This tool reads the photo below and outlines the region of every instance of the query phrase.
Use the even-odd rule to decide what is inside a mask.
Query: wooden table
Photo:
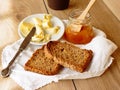
[[[82,80],[64,80],[60,81],[57,83],[52,83],[41,88],[38,90],[120,90],[120,23],[119,21],[112,13],[103,2],[102,0],[97,0],[97,1],[94,5],[90,11],[90,13],[92,17],[92,25],[104,31],[107,35],[107,37],[117,44],[118,48],[114,53],[112,56],[115,58],[113,63],[112,64],[106,71],[102,76],[94,78]],[[0,56],[2,51],[2,50],[5,46],[10,44],[14,42],[19,39],[19,37],[17,33],[17,28],[20,21],[25,17],[32,14],[39,13],[50,13],[62,19],[68,19],[68,16],[71,11],[77,8],[84,9],[87,4],[88,4],[89,0],[70,0],[70,4],[68,9],[62,10],[53,10],[48,7],[46,0],[3,0],[5,1],[0,1]],[[0,77],[0,90],[22,90],[22,88],[18,85],[10,78],[4,78]],[[0,62],[0,70],[2,69],[1,64],[1,59]]]

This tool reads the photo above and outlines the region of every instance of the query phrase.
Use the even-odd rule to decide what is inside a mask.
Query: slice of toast
[[[59,64],[65,67],[72,68],[70,69],[75,70],[79,72],[83,72],[88,66],[90,63],[93,56],[93,54],[91,50],[81,49],[71,44],[66,43],[66,42],[50,41],[45,47],[45,52],[48,57],[54,57],[54,61]]]
[[[25,63],[25,68],[24,66],[25,70],[26,70],[38,73],[46,75],[52,75],[57,74],[60,70],[62,66],[58,64],[55,62],[54,61],[52,57],[50,58],[46,57],[44,51],[43,47],[42,49],[37,49],[33,54],[31,58]]]

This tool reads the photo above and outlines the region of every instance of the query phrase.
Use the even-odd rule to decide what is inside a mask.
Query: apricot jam
[[[64,34],[64,37],[66,40],[75,44],[85,44],[90,42],[94,36],[94,34],[92,28],[93,27],[88,26],[84,26],[84,24],[79,32],[76,32],[70,29],[72,28],[68,26],[68,28],[67,26]]]
[[[80,11],[79,9],[75,9],[75,10],[71,12],[69,16],[69,20],[67,24],[66,29],[64,34],[64,38],[68,41],[75,44],[86,44],[90,42],[94,36],[94,34],[91,24],[90,20],[91,18],[89,12],[86,16],[85,19],[81,20],[82,19],[78,19],[79,15],[82,15],[80,14],[84,11]]]

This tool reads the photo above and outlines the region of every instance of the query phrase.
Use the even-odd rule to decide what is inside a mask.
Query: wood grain
[[[41,90],[75,90],[75,88],[72,81],[70,80],[62,80],[56,83],[52,83],[43,87],[43,88],[38,89]]]
[[[120,36],[119,38],[120,32],[120,23],[119,21],[108,8],[104,3],[102,0],[97,0],[97,1],[91,9],[89,13],[91,14],[91,21],[93,26],[98,28],[102,30],[107,34],[107,38],[111,39],[111,40],[117,44],[118,48],[114,53],[112,56],[115,58],[113,63],[112,64],[106,71],[102,76],[94,78],[82,80],[62,80],[56,83],[52,83],[43,87],[37,90],[114,90],[119,90],[120,88]],[[32,14],[39,13],[50,13],[60,18],[61,19],[68,19],[69,13],[73,10],[78,8],[81,10],[85,8],[89,1],[90,0],[70,0],[70,3],[68,9],[62,10],[54,10],[50,8],[49,7],[47,4],[47,0],[3,0],[5,1],[0,1],[0,57],[2,51],[5,46],[10,44],[19,39],[17,32],[17,28],[20,21],[25,17]],[[8,78],[4,79],[0,77],[0,89],[3,90],[21,90],[23,89],[10,78]],[[0,70],[2,69],[1,64],[1,59],[0,62]]]
[[[43,0],[34,0],[36,1],[32,0],[6,0],[2,1],[0,0],[0,72],[2,68],[1,65],[1,54],[2,50],[6,45],[10,44],[19,39],[17,32],[17,28],[20,21],[25,17],[32,14],[39,13],[47,13],[44,4]],[[9,78],[3,79],[5,78],[0,77],[0,84],[1,90],[22,90],[22,88],[11,79]],[[36,4],[37,2],[37,6]]]
[[[119,4],[120,0],[103,0],[103,1],[111,11],[120,21],[120,5]]]
[[[89,0],[86,0],[84,3],[84,0],[70,0],[69,7],[67,9],[63,10],[54,10],[50,8],[49,7],[47,3],[47,0],[44,0],[47,8],[48,9],[48,13],[50,13],[62,19],[68,19],[70,12],[74,10],[75,9],[79,9],[83,10],[86,6],[88,4]],[[82,4],[83,3],[85,4]]]
[[[78,90],[119,90],[120,88],[120,80],[118,79],[120,74],[120,62],[119,57],[120,59],[120,52],[119,54],[120,48],[119,49],[120,45],[120,39],[118,34],[116,33],[120,33],[120,24],[119,26],[120,22],[118,20],[106,6],[102,1],[97,1],[94,6],[91,10],[90,13],[92,17],[92,22],[93,26],[94,26],[101,29],[102,30],[107,34],[107,37],[117,44],[118,48],[118,50],[111,56],[115,57],[114,61],[108,70],[106,70],[106,71],[101,77],[91,78],[93,79],[81,80],[74,80],[75,82],[75,84]]]

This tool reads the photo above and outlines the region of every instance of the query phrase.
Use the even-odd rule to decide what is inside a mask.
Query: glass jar
[[[85,44],[90,42],[94,36],[93,30],[90,22],[90,14],[87,14],[84,20],[77,19],[77,17],[84,11],[80,11],[79,9],[78,9],[74,10],[74,11],[70,13],[69,20],[69,21],[66,28],[65,32],[64,37],[66,40],[75,44]]]

